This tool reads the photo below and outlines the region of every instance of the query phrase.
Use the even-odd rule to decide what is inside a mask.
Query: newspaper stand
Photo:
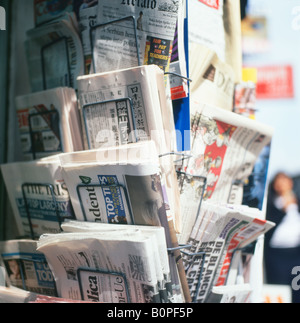
[[[93,33],[94,33],[96,29],[103,28],[107,26],[129,20],[131,20],[133,24],[133,28],[134,32],[136,46],[137,58],[137,63],[132,65],[137,66],[141,66],[141,61],[140,57],[138,41],[137,34],[137,29],[136,20],[135,16],[129,16],[109,21],[105,23],[93,25],[90,21],[90,40],[92,56],[92,66],[95,72],[97,70],[96,69],[94,57],[94,37]]]
[[[30,113],[28,116],[28,121],[30,138],[31,142],[31,150],[33,157],[34,161],[35,160],[37,159],[36,155],[38,152],[35,146],[35,133],[32,120],[34,120],[34,118],[41,116],[41,117],[45,116],[49,116],[50,117],[54,115],[57,119],[59,126],[60,124],[60,118],[59,113],[56,108],[55,110],[43,111],[34,113]],[[60,150],[55,151],[56,153],[60,152],[64,152],[63,151],[61,136],[61,132],[59,129],[59,138],[58,138],[60,145]]]
[[[72,87],[71,80],[71,71],[69,53],[68,41],[67,37],[60,37],[55,40],[43,46],[42,45],[41,52],[42,74],[43,84],[43,89],[47,91],[47,80],[46,63],[45,52],[50,49],[50,48],[59,44],[63,42],[65,46],[65,54],[67,65],[67,75],[65,81],[65,86]]]
[[[58,207],[58,204],[55,195],[53,185],[49,184],[33,183],[24,183],[22,186],[22,194],[23,196],[26,213],[30,230],[30,233],[32,240],[36,240],[36,234],[35,236],[34,231],[30,212],[28,202],[25,191],[26,187],[34,186],[39,187],[48,187],[51,193],[52,199],[53,204],[54,202],[55,208],[55,213],[58,224],[61,231],[61,224],[63,223],[63,219],[60,215]]]
[[[96,147],[92,147],[91,143],[91,139],[89,135],[87,120],[87,109],[96,109],[99,105],[103,105],[116,102],[115,103],[117,104],[122,102],[126,102],[126,105],[128,111],[130,111],[131,120],[133,127],[133,132],[129,135],[135,134],[135,138],[134,138],[136,142],[140,140],[139,139],[137,135],[136,125],[134,117],[134,111],[133,102],[131,98],[129,97],[124,97],[126,98],[112,99],[113,100],[100,101],[83,105],[82,110],[83,122],[84,124],[88,147],[89,149],[93,149]],[[129,105],[130,109],[128,109]]]
[[[121,189],[121,191],[123,191],[125,198],[127,206],[129,212],[129,216],[132,224],[134,225],[134,219],[132,211],[128,193],[126,187],[120,184],[110,184],[106,185],[96,184],[79,184],[76,189],[78,197],[82,211],[83,217],[84,217],[84,221],[88,221],[85,211],[82,201],[82,197],[80,191],[81,188],[85,188],[90,187],[95,189],[110,188],[117,189]]]

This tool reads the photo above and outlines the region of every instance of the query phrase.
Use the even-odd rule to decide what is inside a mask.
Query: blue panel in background
[[[175,129],[179,132],[177,136],[177,147],[178,151],[186,151],[190,150],[190,135],[189,137],[190,129],[190,100],[189,96],[186,98],[173,101],[173,108],[175,125]],[[188,34],[188,20],[186,17],[184,24],[184,30],[185,50],[187,69],[187,74],[189,78],[189,57]],[[188,0],[186,5],[187,17],[188,15]]]

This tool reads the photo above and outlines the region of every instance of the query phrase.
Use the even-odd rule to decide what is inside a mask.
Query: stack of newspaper
[[[189,237],[188,242],[192,247],[191,251],[198,255],[194,256],[184,256],[184,262],[187,269],[187,277],[191,294],[196,302],[205,302],[210,294],[213,287],[226,285],[229,271],[236,251],[241,249],[253,242],[261,235],[273,228],[274,224],[261,219],[262,215],[259,210],[240,205],[220,205],[213,203],[203,202],[200,213]]]
[[[169,202],[169,197],[165,177],[163,176],[155,143],[151,141],[142,141],[140,142],[114,147],[60,155],[63,177],[67,185],[74,210],[77,220],[84,221],[117,224],[125,224],[163,226],[166,231],[168,248],[177,248],[178,244],[175,229],[173,210]],[[173,253],[171,261],[177,264],[181,284],[188,295],[186,279],[181,260],[175,261],[176,257],[181,255],[178,250]]]
[[[68,0],[62,1],[58,3],[51,3],[50,1],[46,0],[35,0],[33,1],[34,9],[34,17],[35,25],[38,26],[54,20],[62,19],[63,18],[73,14],[74,6],[75,1],[71,0]]]
[[[85,149],[91,149],[111,147],[137,142],[143,142],[151,140],[155,142],[158,155],[162,155],[160,162],[163,177],[165,177],[166,188],[168,196],[168,203],[175,219],[176,231],[180,222],[179,207],[179,195],[175,170],[171,153],[175,151],[176,136],[171,102],[166,93],[163,71],[155,65],[132,68],[105,73],[78,77],[78,88],[79,106],[83,121]]]
[[[15,101],[18,119],[19,135],[22,151],[23,160],[31,160],[46,157],[57,153],[77,151],[83,149],[80,115],[78,110],[77,97],[74,89],[65,87],[62,87],[54,89],[38,92],[17,97]]]
[[[27,31],[27,39],[25,43],[26,48],[28,69],[29,73],[32,92],[35,92],[58,87],[71,87],[77,90],[77,76],[84,74],[84,60],[81,40],[76,26],[76,21],[70,15],[68,19],[63,19],[48,23]]]
[[[174,130],[174,124],[171,103],[167,96],[165,87],[164,74],[157,66],[152,65],[112,71],[112,72],[78,77],[78,91],[79,107],[82,115],[84,128],[85,146],[86,149],[91,149],[114,146],[142,140],[156,139],[157,146],[160,153],[173,151],[175,145],[171,141]]]
[[[179,182],[181,194],[181,232],[180,243],[185,243],[187,238],[191,231],[198,215],[202,200],[218,203],[242,204],[244,183],[248,178],[252,171],[257,159],[264,147],[270,143],[273,133],[273,129],[268,126],[226,110],[203,104],[193,101],[191,106],[192,114],[191,129],[192,145],[189,157],[185,161],[184,165],[181,165],[182,175]]]
[[[179,302],[180,296],[170,283],[170,269],[168,265],[168,257],[163,228],[122,226],[118,230],[115,225],[99,225],[83,226],[80,230],[80,222],[73,232],[56,235],[42,235],[38,243],[38,250],[45,254],[56,280],[59,297],[95,302],[112,303],[157,303],[174,301]],[[70,225],[66,230],[73,231],[74,226]]]
[[[73,210],[69,196],[68,189],[62,176],[60,162],[57,155],[35,161],[19,162],[5,164],[1,165],[1,169],[10,202],[20,236],[30,237],[34,239],[43,233],[48,232],[56,233],[61,231],[60,224],[66,218],[74,218]]]
[[[57,296],[54,278],[43,253],[37,251],[37,241],[29,240],[11,240],[0,243],[0,261],[5,270],[7,276],[6,281],[7,285],[13,288],[15,287],[26,291],[49,296]]]

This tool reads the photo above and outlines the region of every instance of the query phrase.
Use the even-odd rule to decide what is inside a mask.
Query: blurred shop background
[[[273,177],[278,171],[283,171],[294,177],[300,174],[300,90],[300,44],[299,40],[300,34],[300,0],[249,0],[245,1],[246,7],[246,15],[242,23],[243,45],[243,62],[245,66],[256,67],[258,71],[257,98],[257,109],[256,116],[257,120],[270,125],[275,129],[271,150],[269,169],[269,177]]]
[[[288,190],[293,189],[297,197],[294,202],[299,204],[300,194],[300,81],[300,41],[300,0],[241,0],[241,4],[245,6],[245,10],[242,25],[243,61],[244,66],[257,68],[257,84],[256,119],[273,127],[275,131],[272,141],[270,152],[268,178],[270,182],[280,171],[286,174],[294,180],[294,187],[288,186]],[[277,194],[273,195],[274,191],[270,189],[266,216],[277,224],[275,231],[283,234],[280,239],[280,243],[275,246],[272,238],[275,236],[274,231],[266,236],[264,254],[265,276],[264,294],[265,302],[274,303],[280,303],[299,302],[299,293],[291,285],[292,278],[291,269],[300,264],[299,229],[299,212],[292,221],[293,215],[287,211],[288,207],[278,209],[276,204]],[[285,244],[295,231],[295,241],[290,245]],[[284,185],[279,190],[285,190]]]

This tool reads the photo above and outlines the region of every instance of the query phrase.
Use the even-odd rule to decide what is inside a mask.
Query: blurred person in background
[[[274,222],[277,226],[267,233],[265,239],[265,264],[267,284],[284,285],[292,287],[292,282],[294,277],[292,273],[293,268],[300,265],[300,200],[295,191],[293,179],[285,173],[279,172],[274,178],[270,184],[268,196],[267,211],[267,220]],[[292,303],[300,303],[300,291],[292,290]]]

